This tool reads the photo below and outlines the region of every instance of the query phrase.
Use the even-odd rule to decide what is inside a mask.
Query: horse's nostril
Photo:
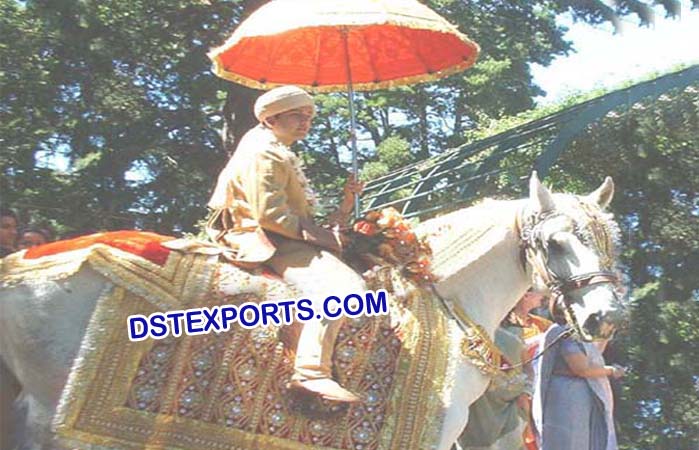
[[[594,313],[588,316],[583,325],[585,329],[594,334],[598,331],[600,324],[600,314]]]

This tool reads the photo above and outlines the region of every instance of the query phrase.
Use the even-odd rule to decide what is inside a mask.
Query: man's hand
[[[364,182],[357,181],[354,174],[350,174],[347,180],[343,189],[344,196],[342,201],[340,207],[343,213],[348,214],[351,212],[354,205],[354,194],[358,195],[362,193],[364,188]]]
[[[344,249],[349,245],[351,244],[351,238],[346,234],[342,232],[340,227],[335,225],[332,229],[337,239],[341,245],[342,249]]]
[[[328,216],[328,220],[330,224],[345,226],[354,207],[354,194],[360,194],[363,190],[364,186],[363,182],[356,181],[354,175],[350,174],[346,183],[343,189],[344,195],[338,209]]]
[[[354,174],[350,174],[347,180],[343,189],[344,194],[345,198],[352,198],[354,194],[362,194],[364,187],[364,182],[356,180]]]

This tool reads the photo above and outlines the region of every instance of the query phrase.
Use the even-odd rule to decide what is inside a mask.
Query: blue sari
[[[537,367],[532,412],[541,450],[617,450],[617,443],[613,419],[613,399],[608,377],[585,378],[570,376],[557,375],[558,369],[567,367],[564,358],[566,354],[581,353],[587,356],[590,363],[597,365],[604,365],[604,360],[600,351],[594,344],[581,342],[568,337],[558,342],[543,355]],[[547,332],[539,347],[539,353],[567,328],[555,324]]]

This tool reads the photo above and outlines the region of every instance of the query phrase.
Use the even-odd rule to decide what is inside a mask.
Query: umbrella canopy
[[[224,44],[208,53],[214,64],[214,71],[219,77],[258,89],[268,89],[280,85],[292,84],[317,92],[325,92],[346,90],[349,82],[355,90],[371,90],[432,80],[464,70],[474,64],[480,48],[438,14],[415,0],[274,0],[260,8],[241,24]]]
[[[439,15],[416,0],[273,0],[260,8],[241,24],[224,44],[208,53],[214,64],[214,72],[220,77],[256,89],[269,89],[276,86],[293,84],[316,92],[348,91],[349,100],[353,173],[358,176],[356,125],[353,96],[355,90],[370,90],[434,80],[473,66],[480,48]],[[355,215],[360,215],[359,198],[355,194]]]

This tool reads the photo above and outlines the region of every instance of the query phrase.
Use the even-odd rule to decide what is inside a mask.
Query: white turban
[[[289,85],[275,88],[265,93],[258,98],[254,106],[254,113],[257,119],[262,122],[267,118],[290,110],[305,107],[311,107],[315,110],[313,98],[306,92],[298,87]]]

